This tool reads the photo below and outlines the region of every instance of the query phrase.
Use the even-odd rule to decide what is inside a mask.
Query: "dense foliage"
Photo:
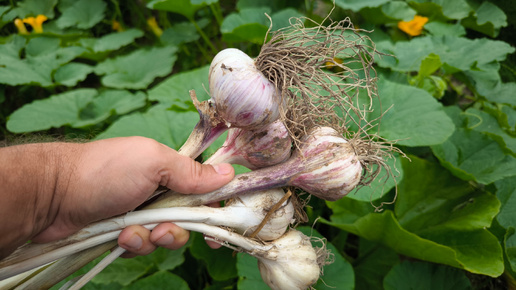
[[[377,105],[373,118],[384,112],[379,135],[393,141],[407,156],[391,160],[397,181],[383,179],[339,201],[324,202],[312,197],[306,209],[309,219],[302,229],[309,235],[325,237],[336,261],[327,267],[315,289],[469,289],[502,288],[514,281],[516,266],[516,97],[514,42],[514,22],[506,15],[514,15],[515,9],[511,1],[463,0],[338,0],[330,19],[339,20],[348,17],[375,41],[377,50],[383,53],[376,58],[381,105]],[[15,143],[20,134],[75,139],[99,139],[118,136],[138,135],[153,138],[176,149],[180,147],[199,118],[187,92],[195,88],[199,99],[207,99],[208,64],[218,51],[227,47],[236,47],[255,57],[258,53],[270,24],[265,12],[272,18],[273,30],[289,25],[289,18],[305,16],[321,22],[332,9],[331,1],[215,0],[154,0],[150,1],[86,0],[3,0],[0,9],[0,138]],[[188,245],[177,251],[158,250],[149,256],[117,260],[91,282],[85,289],[140,289],[144,288],[201,289],[266,289],[259,275],[254,258],[225,249],[212,250],[205,245],[201,235],[193,235]],[[384,204],[382,212],[376,212],[374,205],[394,200],[395,204]],[[221,139],[209,151],[222,144]]]

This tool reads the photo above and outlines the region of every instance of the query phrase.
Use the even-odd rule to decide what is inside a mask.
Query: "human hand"
[[[140,137],[126,137],[102,140],[83,144],[66,144],[67,162],[61,163],[60,178],[55,191],[59,204],[50,216],[52,220],[47,222],[48,226],[31,239],[35,242],[48,242],[66,237],[92,222],[124,213],[135,208],[146,200],[157,189],[158,185],[165,186],[179,193],[206,193],[221,187],[232,179],[234,175],[233,168],[228,164],[212,165],[203,165],[179,154],[174,150],[151,139]],[[171,223],[162,223],[151,231],[139,226],[130,226],[123,230],[118,239],[119,245],[131,253],[123,256],[144,255],[149,254],[158,246],[174,249],[178,249],[188,241],[189,232]]]

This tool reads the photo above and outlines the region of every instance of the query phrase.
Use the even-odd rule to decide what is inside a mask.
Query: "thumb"
[[[225,163],[213,165],[202,164],[188,157],[183,156],[176,153],[174,160],[170,164],[171,168],[162,173],[162,178],[160,184],[180,193],[208,193],[221,187],[233,179],[234,175],[234,168],[229,164]]]

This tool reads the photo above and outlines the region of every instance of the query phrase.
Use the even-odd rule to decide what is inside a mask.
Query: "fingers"
[[[125,258],[128,258],[140,255],[145,255],[149,254],[155,250],[157,246],[159,246],[173,250],[176,250],[185,245],[189,238],[189,232],[171,223],[161,223],[151,231],[141,226],[130,226],[124,229],[119,236],[118,243],[122,248],[126,249],[129,252],[121,256]]]
[[[146,255],[152,252],[156,249],[156,245],[150,242],[149,238],[150,236],[150,231],[142,226],[138,226],[134,225],[126,228],[121,232],[118,238],[118,245],[130,252],[121,256],[126,257],[131,257],[139,255]]]
[[[234,168],[229,164],[221,164],[213,165],[201,164],[187,157],[179,155],[176,151],[174,155],[170,157],[174,158],[170,162],[170,170],[164,170],[160,173],[162,177],[161,184],[178,192],[183,193],[206,193],[212,191],[221,187],[230,181],[234,176]]]

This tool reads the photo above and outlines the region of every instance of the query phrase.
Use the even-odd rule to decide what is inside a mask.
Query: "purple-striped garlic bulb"
[[[291,156],[291,148],[292,142],[287,130],[281,121],[278,120],[259,129],[253,130],[246,130],[238,128],[233,128],[228,131],[227,137],[224,143],[205,163],[208,164],[215,164],[224,162],[229,163],[242,165],[250,169],[256,169],[270,166],[284,162]]]
[[[209,72],[209,84],[211,99],[215,106],[218,116],[232,127],[251,129],[259,127],[272,122],[278,119],[280,115],[280,95],[275,85],[268,80],[256,67],[253,59],[243,52],[234,48],[228,48],[219,52],[212,61]]]

